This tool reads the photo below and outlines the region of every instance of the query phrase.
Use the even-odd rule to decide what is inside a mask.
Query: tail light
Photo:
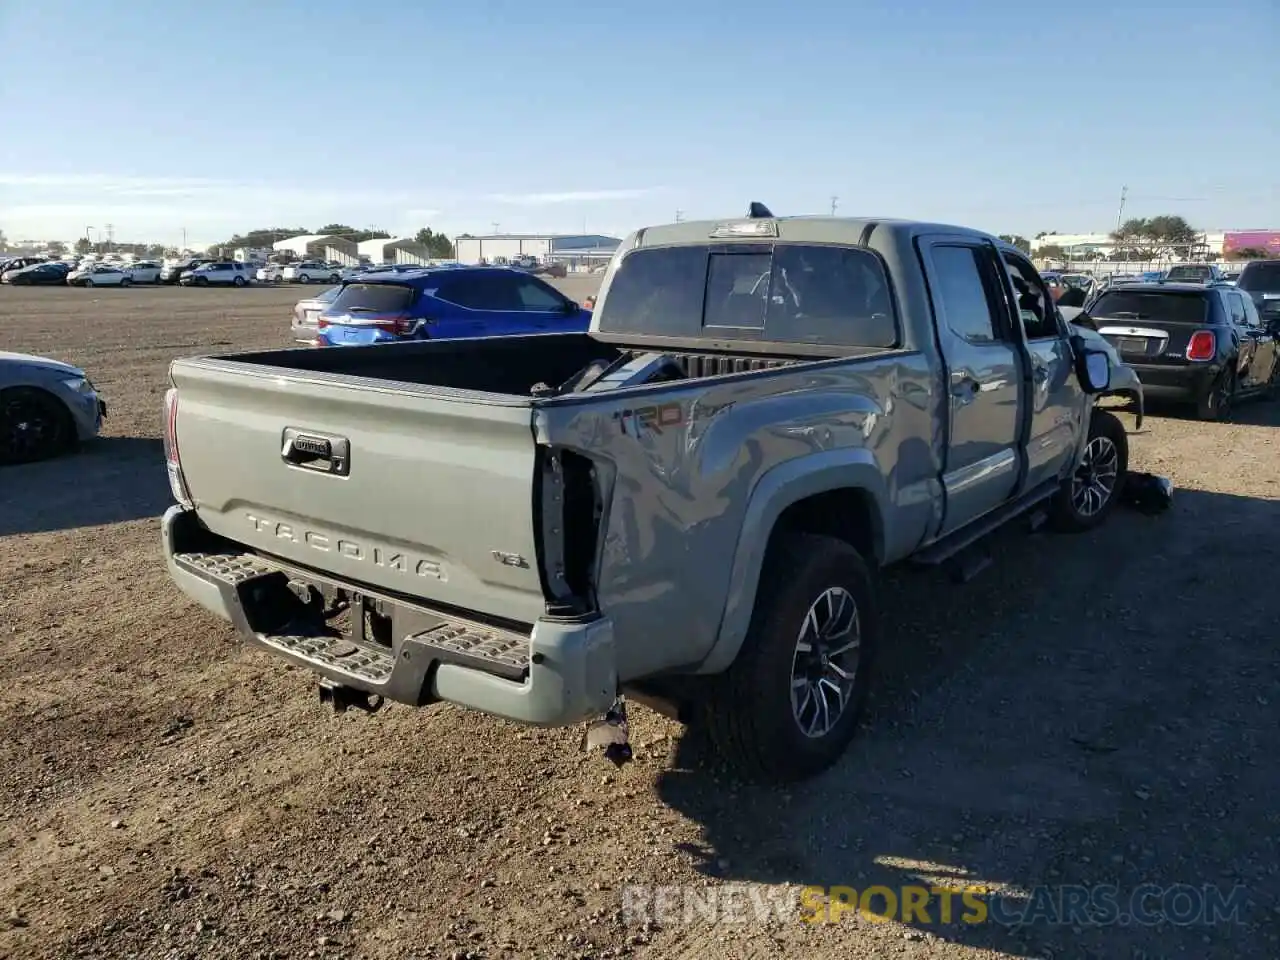
[[[406,316],[401,316],[392,320],[375,322],[373,326],[380,331],[397,336],[407,336],[413,334],[423,325],[432,322],[426,318],[416,319]]]
[[[1216,353],[1216,335],[1211,331],[1202,330],[1194,333],[1189,340],[1186,352],[1186,358],[1191,361],[1207,361],[1213,359]]]
[[[178,392],[176,388],[169,388],[164,397],[164,424],[163,445],[167,471],[171,492],[175,500],[185,508],[192,509],[194,505],[184,477],[180,460],[177,434]]]

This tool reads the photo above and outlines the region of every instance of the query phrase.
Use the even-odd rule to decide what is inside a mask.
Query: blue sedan
[[[559,332],[584,332],[590,327],[591,313],[541,279],[519,271],[496,267],[442,266],[412,271],[363,274],[345,282],[334,300],[318,317],[317,343],[321,346],[344,346],[429,339],[449,339]]]
[[[82,369],[56,360],[12,352],[0,352],[0,464],[23,463],[46,459],[72,448],[80,441],[94,438],[101,428],[107,407]]]

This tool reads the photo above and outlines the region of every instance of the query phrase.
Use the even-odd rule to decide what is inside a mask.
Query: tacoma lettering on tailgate
[[[377,546],[369,547],[349,538],[332,536],[309,530],[291,523],[269,519],[246,513],[247,518],[257,532],[266,534],[276,539],[307,546],[324,553],[336,553],[347,559],[370,563],[378,567],[407,574],[447,581],[448,577],[444,566],[436,561],[411,556],[404,553]]]

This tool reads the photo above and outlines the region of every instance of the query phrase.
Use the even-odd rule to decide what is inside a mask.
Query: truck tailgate
[[[485,614],[532,623],[544,610],[536,553],[534,506],[535,447],[530,406],[520,398],[458,392],[325,374],[289,374],[225,360],[175,361],[170,373],[178,390],[177,445],[186,482],[201,521],[213,532],[260,551],[346,579]]]

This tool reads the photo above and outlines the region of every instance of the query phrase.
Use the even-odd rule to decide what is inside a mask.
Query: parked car
[[[318,282],[338,283],[342,279],[340,268],[317,261],[305,261],[300,263],[287,266],[282,273],[282,279],[287,282],[309,283]]]
[[[515,335],[544,332],[586,332],[592,314],[542,280],[527,273],[506,268],[484,267],[456,267],[369,274],[345,283],[336,298],[317,318],[317,343],[321,346],[350,346],[393,341]]]
[[[1149,397],[1193,403],[1199,418],[1211,421],[1225,418],[1236,400],[1277,387],[1277,338],[1280,334],[1280,316],[1265,325],[1249,295],[1232,286],[1164,282],[1156,284],[1132,284],[1104,291],[1086,310],[1100,334],[1115,346],[1122,358],[1136,370]]]
[[[97,436],[106,415],[106,405],[83,370],[53,359],[11,352],[0,352],[0,464],[26,463],[48,458],[67,451],[80,442]]]
[[[183,258],[166,262],[162,265],[159,282],[167,284],[178,284],[183,274],[194,270],[200,266],[211,261],[206,258]]]
[[[39,263],[4,273],[2,281],[14,285],[65,285],[70,270],[66,265],[59,263]]]
[[[331,304],[342,286],[334,286],[314,295],[298,301],[293,310],[291,333],[295,341],[315,344],[318,330],[317,322],[320,313]]]
[[[164,417],[168,473],[177,504],[162,519],[168,572],[189,597],[235,625],[245,640],[320,675],[320,697],[338,708],[448,701],[533,725],[567,725],[603,715],[626,693],[706,727],[734,767],[754,778],[785,781],[815,774],[839,758],[855,731],[881,626],[876,569],[904,560],[976,570],[972,545],[1011,519],[1038,515],[1062,531],[1091,530],[1107,518],[1127,475],[1127,436],[1121,420],[1092,401],[1114,391],[1142,399],[1139,381],[1098,334],[1064,323],[1029,259],[993,236],[954,226],[841,218],[776,218],[758,215],[725,223],[685,222],[637,231],[624,241],[604,280],[590,332],[446,340],[349,350],[277,350],[174,361]],[[448,280],[443,273],[358,285],[398,317],[419,286]]]
[[[66,278],[66,283],[72,286],[93,287],[113,286],[120,287],[127,287],[133,284],[132,277],[120,266],[103,263],[98,263],[88,266],[83,266],[68,274]]]
[[[1271,324],[1280,319],[1280,260],[1268,260],[1266,261],[1251,261],[1242,269],[1236,284],[1237,288],[1247,294],[1252,300],[1264,324]]]
[[[153,261],[138,261],[129,265],[126,269],[134,283],[145,283],[150,284],[159,283],[162,267],[160,263]]]
[[[243,263],[232,261],[218,262],[204,263],[190,271],[184,272],[179,281],[182,286],[227,286],[244,287],[249,283],[251,272]]]
[[[283,273],[285,269],[285,265],[281,264],[267,264],[256,270],[255,277],[260,282],[277,283],[283,280]]]
[[[1193,283],[1207,284],[1221,282],[1223,278],[1222,270],[1213,264],[1193,263],[1195,264],[1180,264],[1172,267],[1164,274],[1164,282]]]
[[[38,265],[46,262],[45,257],[16,257],[5,260],[0,265],[0,279],[2,279],[7,275],[30,266]]]

